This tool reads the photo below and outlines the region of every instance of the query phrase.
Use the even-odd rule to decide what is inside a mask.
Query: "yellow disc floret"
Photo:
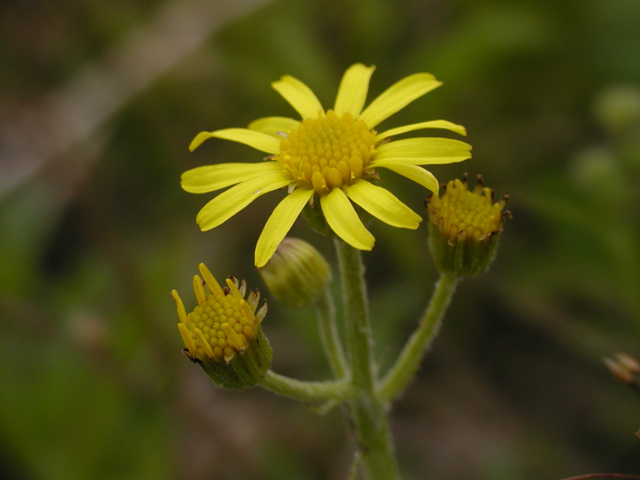
[[[464,235],[467,240],[481,240],[502,230],[504,201],[494,203],[492,191],[479,182],[473,190],[469,190],[466,180],[455,179],[449,182],[442,197],[435,196],[430,199],[429,214],[430,218],[438,225],[438,229],[453,243],[460,235]]]
[[[293,180],[314,189],[318,195],[325,195],[335,188],[347,187],[362,177],[368,166],[371,157],[374,152],[375,132],[368,129],[364,121],[355,118],[349,112],[339,116],[330,109],[326,114],[315,119],[305,118],[298,128],[291,131],[281,140],[280,151],[276,158]]]
[[[204,281],[196,275],[193,282],[195,294],[198,304],[188,315],[176,290],[172,290],[172,296],[176,302],[180,321],[178,327],[186,348],[191,356],[203,361],[208,360],[230,362],[236,354],[242,354],[258,331],[258,327],[266,312],[266,304],[256,312],[260,293],[251,291],[245,301],[246,285],[244,281],[240,284],[235,278],[228,278],[223,290],[204,264],[200,264],[200,272]]]

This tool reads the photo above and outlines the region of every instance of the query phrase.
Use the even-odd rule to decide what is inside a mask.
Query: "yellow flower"
[[[228,278],[223,290],[205,265],[201,263],[199,267],[204,283],[197,274],[193,280],[194,291],[198,304],[193,311],[187,314],[183,302],[175,289],[170,293],[176,302],[179,321],[178,328],[190,358],[204,362],[211,361],[228,363],[238,354],[244,353],[251,341],[259,332],[261,322],[267,311],[266,303],[256,312],[260,296],[258,292],[251,291],[245,300],[246,282],[239,283],[235,278]],[[204,285],[209,288],[205,291]]]
[[[428,73],[413,74],[395,83],[363,109],[368,91],[369,81],[375,67],[356,64],[345,71],[333,109],[325,111],[315,94],[302,82],[288,75],[271,84],[301,116],[301,121],[284,117],[265,117],[252,122],[247,129],[233,128],[199,133],[189,146],[192,151],[206,140],[213,137],[242,143],[268,154],[267,161],[259,163],[226,163],[193,168],[182,175],[182,187],[190,193],[205,193],[231,187],[206,204],[196,218],[201,230],[209,230],[223,223],[264,193],[288,187],[288,193],[271,214],[258,240],[255,253],[255,263],[259,268],[266,264],[307,203],[313,204],[317,195],[326,222],[336,235],[355,248],[369,251],[376,241],[357,215],[352,202],[382,221],[395,227],[416,229],[422,219],[389,191],[373,183],[378,177],[376,168],[384,168],[411,179],[435,193],[439,189],[435,176],[419,166],[458,162],[470,158],[470,144],[447,138],[412,138],[389,142],[391,137],[411,131],[430,128],[446,129],[464,135],[464,127],[442,120],[428,121],[399,127],[377,133],[374,129],[378,124],[426,93],[442,84]]]
[[[448,182],[441,197],[434,195],[427,201],[427,207],[430,227],[429,246],[438,268],[441,272],[453,273],[459,276],[473,277],[485,272],[489,267],[494,258],[499,235],[503,231],[504,217],[510,217],[510,212],[504,210],[508,196],[495,203],[493,191],[485,186],[479,174],[477,185],[470,191],[466,175],[462,180],[456,179]]]

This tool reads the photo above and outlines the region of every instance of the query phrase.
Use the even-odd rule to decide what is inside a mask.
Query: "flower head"
[[[427,202],[428,215],[430,220],[430,232],[429,245],[439,270],[463,276],[474,276],[484,272],[493,260],[499,232],[502,232],[504,215],[510,213],[503,211],[507,199],[506,195],[500,202],[495,202],[493,192],[483,184],[482,177],[478,175],[478,182],[473,189],[469,190],[466,175],[462,180],[456,179],[447,183],[443,196],[433,195]]]
[[[205,285],[198,275],[194,276],[193,286],[198,304],[193,311],[187,314],[183,302],[175,289],[171,293],[176,302],[180,321],[178,328],[185,345],[191,356],[201,360],[210,359],[216,361],[230,362],[236,354],[243,353],[249,345],[250,340],[258,334],[258,328],[267,311],[266,303],[256,312],[260,296],[258,291],[251,291],[245,301],[246,287],[244,280],[240,284],[234,277],[226,279],[226,288],[222,288],[205,265],[201,263],[199,267]]]
[[[313,92],[302,82],[288,75],[271,84],[301,116],[301,120],[282,117],[265,117],[252,122],[247,129],[233,128],[199,133],[189,146],[192,151],[206,140],[213,137],[242,143],[268,154],[267,161],[259,163],[226,163],[193,168],[182,175],[182,187],[190,193],[205,193],[231,187],[206,204],[196,218],[201,230],[209,230],[223,223],[264,193],[287,187],[287,194],[270,216],[257,243],[254,262],[259,268],[266,264],[305,206],[318,200],[324,217],[331,230],[345,242],[360,250],[371,250],[375,241],[358,216],[352,202],[375,217],[394,227],[416,229],[422,219],[389,191],[373,183],[379,178],[376,169],[384,168],[406,177],[436,193],[439,185],[435,177],[420,165],[452,163],[470,158],[470,146],[464,142],[447,138],[415,138],[390,141],[391,137],[412,131],[430,128],[446,129],[464,135],[464,127],[442,120],[428,121],[399,127],[377,133],[375,129],[379,123],[441,84],[431,74],[421,73],[408,76],[391,86],[364,108],[373,67],[356,64],[345,71],[333,109],[325,110]]]
[[[191,360],[199,364],[214,382],[221,387],[239,390],[254,385],[262,379],[270,367],[273,353],[260,325],[267,312],[266,303],[258,309],[260,295],[257,290],[246,295],[246,283],[231,277],[226,279],[226,286],[222,288],[205,265],[200,263],[199,269],[204,281],[198,276],[194,276],[193,285],[198,305],[188,315],[177,291],[173,290],[171,294],[176,303],[179,320],[178,328],[186,348],[183,351]]]

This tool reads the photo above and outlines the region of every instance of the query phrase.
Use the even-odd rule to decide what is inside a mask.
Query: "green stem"
[[[269,370],[260,384],[264,388],[276,394],[288,397],[297,400],[309,402],[316,402],[329,400],[344,401],[353,397],[354,393],[351,385],[348,380],[343,380],[319,382],[310,382],[297,380],[281,375]]]
[[[353,377],[353,383],[356,388],[371,392],[375,385],[375,364],[373,360],[372,345],[372,335],[369,317],[367,293],[364,278],[364,268],[359,250],[352,247],[340,240],[335,240],[341,278],[341,283],[343,294],[343,306],[345,314],[347,345],[349,350],[349,359]]]
[[[343,378],[347,377],[349,372],[335,321],[335,308],[332,296],[330,290],[326,288],[317,302],[316,309],[319,332],[322,344],[333,373],[336,378]]]
[[[436,286],[429,304],[417,328],[408,341],[400,354],[395,364],[385,376],[378,391],[378,396],[382,402],[389,403],[406,388],[417,372],[423,358],[437,334],[446,310],[450,303],[460,278],[450,274],[441,274]]]
[[[348,346],[352,385],[356,396],[349,402],[350,412],[355,429],[356,437],[361,453],[368,480],[397,480],[399,476],[388,421],[388,412],[385,404],[376,397],[376,370],[373,358],[373,342],[368,307],[366,284],[364,280],[364,271],[360,251],[339,240],[334,240],[339,263],[343,296],[344,318],[346,325],[346,338]]]

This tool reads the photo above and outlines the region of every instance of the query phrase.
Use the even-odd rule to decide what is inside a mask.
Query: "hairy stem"
[[[349,363],[351,370],[351,380],[355,395],[348,404],[365,470],[369,480],[398,480],[399,476],[388,420],[388,412],[385,404],[376,397],[376,377],[377,373],[373,359],[373,342],[368,307],[366,284],[364,280],[364,269],[360,251],[336,239],[335,244],[338,257],[343,294],[344,320],[346,324],[346,337],[349,355]]]
[[[330,290],[326,288],[319,299],[316,306],[316,313],[318,321],[318,326],[321,342],[333,373],[336,378],[344,378],[348,376],[349,371],[335,320],[335,308],[332,296]]]
[[[414,377],[425,355],[439,331],[445,313],[455,292],[460,277],[449,274],[442,274],[438,281],[428,306],[417,328],[407,342],[395,363],[387,373],[381,384],[378,394],[381,401],[388,403],[404,390]]]
[[[354,394],[353,388],[348,380],[343,380],[319,382],[311,382],[298,380],[281,375],[269,370],[263,379],[260,383],[262,387],[274,393],[294,399],[309,402],[317,402],[331,400],[344,401],[350,399]]]

